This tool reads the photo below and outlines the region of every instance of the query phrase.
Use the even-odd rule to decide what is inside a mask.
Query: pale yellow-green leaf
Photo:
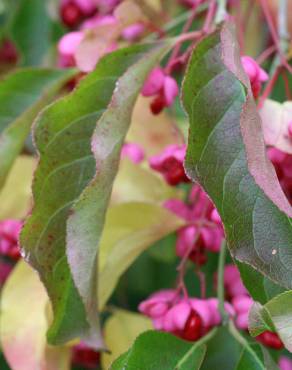
[[[141,253],[154,243],[172,232],[183,226],[185,221],[179,218],[159,205],[133,202],[113,206],[108,210],[105,227],[100,245],[99,266],[99,304],[101,309],[112,293],[117,283],[119,278]]]
[[[160,153],[165,146],[176,143],[181,144],[184,142],[183,137],[180,131],[175,124],[172,118],[164,112],[156,116],[151,113],[149,105],[152,99],[144,98],[141,96],[137,101],[133,113],[131,126],[127,138],[127,142],[134,142],[140,145],[144,150],[147,157]]]
[[[31,185],[35,163],[35,158],[28,156],[20,156],[15,162],[11,170],[4,187],[0,193],[0,219],[15,218],[23,218],[27,213],[30,207],[31,201]]]
[[[1,299],[0,328],[1,346],[7,361],[12,370],[68,370],[70,359],[70,349],[62,347],[48,347],[46,343],[46,333],[48,326],[46,315],[46,309],[48,302],[47,294],[36,272],[28,265],[24,261],[20,261],[12,272],[4,286]]]
[[[113,315],[107,320],[104,327],[104,331],[105,341],[108,348],[110,352],[110,354],[103,353],[101,358],[102,364],[102,369],[107,370],[113,361],[120,355],[128,350],[131,346],[138,335],[145,331],[153,329],[152,325],[151,320],[142,315],[124,310],[115,310]]]
[[[112,198],[112,203],[118,203],[136,201],[150,203],[161,203],[170,198],[179,198],[183,195],[177,188],[169,186],[160,175],[149,169],[133,163],[127,159],[121,160],[119,171],[114,183]]]

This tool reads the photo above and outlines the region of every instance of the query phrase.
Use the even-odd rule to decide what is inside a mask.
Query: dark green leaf
[[[230,321],[229,324],[229,329],[230,333],[238,343],[242,345],[242,351],[236,370],[243,370],[245,365],[246,367],[248,363],[251,369],[260,370],[268,370],[265,366],[265,359],[263,355],[262,348],[259,344],[255,343],[250,343],[249,341],[250,337],[246,338],[246,336],[235,327],[234,323]]]
[[[241,277],[246,287],[254,299],[262,304],[266,303],[270,299],[279,294],[285,291],[285,289],[257,271],[249,265],[241,263],[237,260],[237,265],[240,271]]]
[[[226,23],[225,25],[200,43],[191,58],[183,86],[183,102],[190,119],[190,132],[185,167],[190,178],[199,182],[214,202],[222,218],[229,247],[233,257],[267,276],[285,288],[292,288],[292,231],[290,219],[284,212],[291,213],[291,209],[276,179],[276,175],[271,163],[265,156],[263,141],[260,129],[260,123],[255,104],[250,96],[249,88],[239,81],[237,74],[245,83],[247,79],[242,69],[240,62],[240,55],[233,29]],[[246,153],[248,153],[249,169],[247,164]]]
[[[243,350],[236,368],[236,370],[279,370],[279,369],[267,350],[259,344],[254,344],[250,346],[252,351],[243,348]]]
[[[67,80],[72,77],[75,72],[71,70],[30,69],[23,69],[8,75],[5,79],[0,82],[0,183],[0,190],[3,185],[6,177],[15,159],[21,150],[28,135],[33,121],[39,112],[45,105],[49,103],[54,95]]]
[[[127,360],[131,350],[128,350],[128,351],[121,355],[115,360],[111,366],[110,370],[116,370],[125,369],[125,366],[127,362]]]
[[[100,336],[97,309],[97,252],[113,182],[118,168],[120,151],[130,123],[131,112],[137,96],[148,73],[171,46],[171,41],[154,44],[139,45],[113,53],[101,60],[95,71],[86,77],[72,94],[46,109],[37,121],[35,128],[35,141],[40,154],[40,161],[35,176],[33,190],[35,203],[33,211],[23,230],[21,240],[27,259],[39,271],[41,278],[46,286],[53,305],[54,320],[48,334],[51,343],[60,343],[77,336],[81,337],[97,347],[102,345]]]
[[[184,341],[167,333],[154,331],[150,331],[142,334],[138,337],[129,351],[118,358],[111,367],[111,370],[191,370],[189,369],[195,370],[200,369],[206,352],[206,347],[205,343],[215,334],[215,331],[210,332],[206,337],[203,337],[199,342],[192,343]]]
[[[22,65],[27,66],[35,66],[40,65],[44,58],[45,54],[48,50],[50,46],[51,33],[52,29],[52,24],[47,10],[48,6],[47,2],[43,0],[21,0],[19,3],[10,26],[10,31],[12,38],[14,41],[21,54],[22,60]]]
[[[222,328],[218,328],[216,335],[208,342],[207,347],[207,351],[205,359],[202,366],[202,370],[234,370],[235,366],[238,361],[241,351],[241,346],[233,337],[225,327],[220,327]]]
[[[245,369],[252,370],[265,370],[262,363],[261,365],[254,357],[251,353],[246,350],[243,350],[239,362],[236,367],[236,370],[247,370]]]

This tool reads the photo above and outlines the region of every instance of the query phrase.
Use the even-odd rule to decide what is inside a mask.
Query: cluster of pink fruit
[[[152,319],[153,325],[155,329],[169,332],[186,340],[192,341],[196,341],[204,335],[211,329],[221,323],[221,315],[218,308],[218,298],[197,299],[197,298],[183,297],[178,290],[163,290],[153,294],[146,300],[140,303],[139,308],[140,312]],[[224,282],[226,294],[225,310],[234,321],[237,327],[242,330],[248,330],[248,314],[253,302],[246,290],[241,281],[239,272],[235,265],[226,265],[224,275]],[[268,347],[275,349],[282,349],[283,345],[279,337],[273,332],[267,331],[257,336],[257,340]]]

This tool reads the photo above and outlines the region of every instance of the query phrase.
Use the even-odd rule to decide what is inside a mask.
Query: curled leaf
[[[87,76],[71,94],[48,107],[39,117],[35,126],[35,141],[40,157],[33,184],[34,208],[23,229],[21,236],[21,242],[26,258],[39,273],[51,299],[54,316],[48,335],[51,344],[60,344],[79,336],[96,348],[103,346],[99,328],[97,304],[97,252],[113,182],[118,170],[120,151],[129,126],[133,105],[148,73],[173,44],[169,41],[155,44],[139,45],[110,54],[99,63],[95,71]]]
[[[183,102],[190,119],[190,132],[185,167],[190,178],[199,182],[214,202],[221,216],[230,250],[233,257],[257,270],[282,286],[288,289],[292,287],[292,233],[291,220],[288,216],[292,214],[290,206],[280,186],[274,169],[267,157],[261,127],[261,122],[251,94],[249,83],[240,63],[240,54],[233,27],[227,23],[199,44],[190,60],[183,87]]]

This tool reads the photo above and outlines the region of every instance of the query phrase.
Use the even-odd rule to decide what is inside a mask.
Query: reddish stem
[[[274,73],[267,84],[261,96],[259,101],[258,106],[259,109],[262,108],[264,101],[268,98],[272,91],[279,76],[281,70],[281,66],[280,66],[278,67],[277,67]]]
[[[198,269],[196,269],[196,273],[198,277],[200,283],[201,297],[202,299],[206,299],[206,280],[205,273]]]
[[[179,41],[174,48],[168,61],[168,63],[165,69],[166,74],[170,74],[172,70],[173,66],[177,62],[177,58],[179,54],[181,46],[183,41]],[[190,28],[196,16],[197,12],[197,5],[195,5],[192,10],[190,16],[184,26],[182,30],[182,34],[185,34]]]
[[[186,271],[187,262],[192,252],[194,246],[198,240],[200,236],[201,229],[203,228],[204,224],[204,219],[206,215],[207,209],[207,205],[206,203],[199,221],[198,219],[198,226],[195,237],[193,243],[189,247],[186,253],[181,260],[181,261],[177,268],[178,273],[178,277],[177,290],[183,290],[184,295],[187,297],[187,294],[184,282],[184,278]]]
[[[258,64],[260,64],[260,65],[273,54],[277,51],[277,49],[275,45],[272,45],[269,47],[261,53],[257,59]]]
[[[282,73],[281,73],[284,83],[285,88],[286,96],[288,100],[292,100],[292,95],[291,91],[290,84],[287,74],[285,70],[282,70]]]
[[[272,17],[270,13],[268,5],[266,1],[267,0],[260,0],[261,6],[268,25],[269,30],[276,48],[278,52],[282,65],[291,73],[292,73],[292,68],[288,63],[285,56],[282,51],[281,48],[278,35],[275,27],[273,21]]]
[[[235,17],[236,17],[236,21],[238,32],[238,39],[241,52],[242,54],[244,50],[244,37],[245,31],[244,22],[242,18],[241,5],[240,1],[239,4],[237,6],[237,11]]]
[[[205,34],[207,34],[211,32],[211,27],[215,16],[216,8],[216,4],[217,4],[216,0],[211,0],[209,6],[208,12],[202,29]]]

